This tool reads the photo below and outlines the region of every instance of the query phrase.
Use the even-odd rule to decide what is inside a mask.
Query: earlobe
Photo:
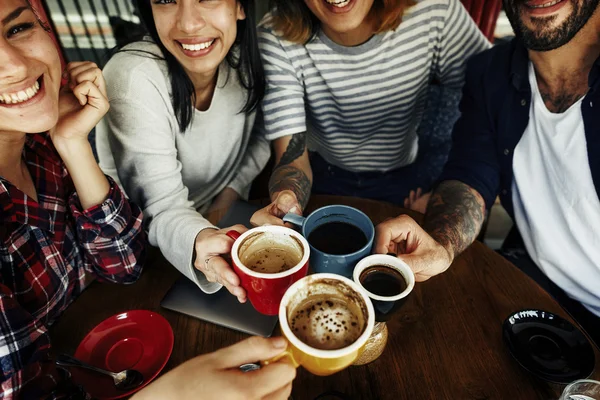
[[[243,7],[240,1],[238,1],[237,4],[237,20],[244,20],[246,19],[246,15]]]

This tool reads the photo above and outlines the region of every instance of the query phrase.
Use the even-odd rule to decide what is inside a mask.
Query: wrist
[[[221,192],[217,197],[233,201],[237,200],[242,196],[233,188],[228,186],[224,189]]]
[[[61,138],[56,136],[51,139],[55,148],[61,157],[65,162],[70,159],[76,157],[86,156],[87,157],[89,153],[93,154],[92,149],[87,137],[75,138]]]
[[[195,240],[195,244],[197,244],[204,239],[211,236],[215,234],[218,229],[214,227],[209,227],[202,229],[197,235]]]
[[[444,251],[443,252],[447,259],[448,265],[449,265],[453,262],[455,254],[455,251],[451,243],[443,243],[445,242],[439,240],[436,237],[432,236],[432,237],[439,246],[441,248],[440,252]]]

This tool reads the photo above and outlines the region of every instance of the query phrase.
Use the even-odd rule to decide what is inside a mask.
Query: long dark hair
[[[265,88],[265,79],[263,67],[258,48],[258,41],[255,23],[255,9],[254,0],[236,0],[242,7],[246,16],[245,20],[237,20],[237,35],[234,44],[226,56],[226,60],[230,67],[236,70],[241,84],[247,91],[246,103],[240,112],[247,113],[254,111],[258,106],[264,96]],[[192,81],[176,58],[164,47],[158,35],[151,8],[150,0],[135,0],[140,19],[152,40],[160,49],[169,72],[172,91],[172,103],[181,133],[185,132],[191,123],[193,118],[195,106],[195,91]],[[144,40],[139,37],[130,41],[128,44]],[[143,52],[150,56],[155,56],[153,53]]]

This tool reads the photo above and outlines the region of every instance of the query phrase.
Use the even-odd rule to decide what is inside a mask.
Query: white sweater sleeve
[[[221,285],[208,282],[203,274],[193,267],[193,258],[195,238],[201,230],[213,227],[194,207],[188,196],[188,189],[183,183],[181,171],[182,167],[177,155],[174,136],[179,130],[178,126],[173,126],[173,118],[169,115],[168,95],[146,76],[138,76],[126,82],[120,78],[118,68],[109,68],[105,73],[111,105],[111,108],[102,125],[106,127],[111,150],[114,157],[120,182],[131,199],[142,206],[149,233],[149,240],[152,245],[158,246],[168,261],[195,283],[206,293],[214,293],[220,289]]]

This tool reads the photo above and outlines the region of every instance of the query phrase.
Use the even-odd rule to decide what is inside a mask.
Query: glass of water
[[[577,380],[568,385],[563,392],[562,397],[561,395],[560,400],[600,400],[600,382],[593,380]]]

